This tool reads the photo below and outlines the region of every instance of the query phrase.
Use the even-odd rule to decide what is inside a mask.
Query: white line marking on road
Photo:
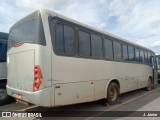
[[[110,111],[119,107],[125,104],[133,101],[139,98],[151,93],[155,91],[157,91],[157,89],[150,91],[141,95],[129,100],[122,103],[113,107],[102,112],[97,114],[92,117],[89,117],[83,120],[90,120],[96,117],[97,117],[102,114],[106,112],[106,111]]]
[[[34,105],[23,109],[17,110],[15,111],[26,111],[24,110],[35,108],[39,106]]]

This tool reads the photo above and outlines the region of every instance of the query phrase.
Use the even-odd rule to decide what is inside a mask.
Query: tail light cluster
[[[40,86],[42,83],[42,77],[43,79],[42,73],[40,68],[41,67],[37,65],[35,66],[34,67],[34,77],[33,90],[34,92],[39,90]]]

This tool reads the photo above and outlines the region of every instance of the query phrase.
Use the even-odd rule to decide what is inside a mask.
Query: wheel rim
[[[0,89],[0,100],[3,100],[6,96],[6,91],[4,89]]]
[[[110,99],[113,101],[115,101],[117,97],[117,91],[116,87],[112,87],[109,93]]]

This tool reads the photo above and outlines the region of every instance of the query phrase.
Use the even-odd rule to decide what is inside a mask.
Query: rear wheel
[[[152,78],[150,76],[148,79],[147,89],[148,91],[152,90],[153,85]]]
[[[116,104],[118,102],[119,94],[119,89],[117,84],[113,82],[111,82],[108,87],[107,96],[107,100],[110,105]]]

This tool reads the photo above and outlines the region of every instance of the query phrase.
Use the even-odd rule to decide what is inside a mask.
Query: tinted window
[[[10,47],[11,47],[16,44],[18,43],[25,42],[29,42],[33,43],[35,38],[35,19],[31,19],[33,20],[30,20],[24,23],[11,31],[9,35]]]
[[[152,63],[152,67],[153,65],[155,69],[157,66],[157,64],[155,60],[155,54],[151,52],[151,57],[154,57],[152,58],[151,59]]]
[[[123,53],[123,58],[124,60],[128,60],[128,52],[127,45],[122,45]]]
[[[140,58],[140,54],[139,56],[140,52],[139,54],[139,49],[135,49],[135,58],[136,62],[139,62]]]
[[[145,54],[145,63],[149,62],[148,61],[148,55],[146,51],[144,52]]]
[[[144,51],[142,50],[140,50],[140,62],[144,63]]]
[[[79,55],[82,56],[87,56],[85,57],[90,56],[90,35],[86,32],[80,31],[78,32],[79,42]]]
[[[134,57],[134,48],[132,46],[128,46],[128,51],[129,57],[129,61],[134,61],[135,60]]]
[[[113,41],[114,53],[114,59],[122,59],[121,46],[121,44],[119,42]]]
[[[148,54],[148,63],[151,64],[151,55],[149,51]]]
[[[112,41],[110,40],[104,39],[104,50],[105,58],[109,59],[113,59],[113,52]]]
[[[2,39],[0,39],[0,62],[6,62],[6,58],[7,50],[7,41]]]
[[[65,53],[65,49],[64,40],[64,36],[62,35],[64,35],[63,31],[64,33],[63,29],[63,25],[61,24],[57,24],[56,27],[56,51],[60,53]]]
[[[70,27],[71,26],[64,25],[64,35],[65,49],[65,53],[70,55],[74,55],[75,51],[75,47],[74,36],[74,28]]]
[[[92,52],[92,56],[96,58],[102,58],[102,40],[100,36],[95,35],[91,34],[91,38]]]
[[[56,51],[59,53],[63,53],[64,55],[64,53],[68,55],[74,55],[75,51],[74,35],[74,29],[72,27],[65,25],[61,24],[57,24],[56,27]]]

